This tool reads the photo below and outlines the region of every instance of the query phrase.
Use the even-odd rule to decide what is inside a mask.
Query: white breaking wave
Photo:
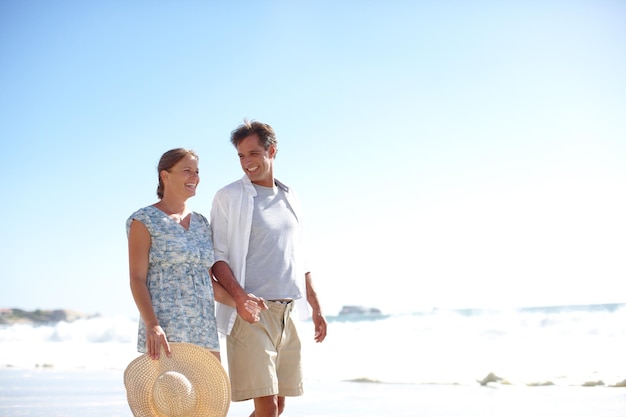
[[[100,317],[88,319],[80,319],[70,323],[63,321],[50,325],[15,324],[4,328],[0,327],[0,343],[11,342],[76,342],[80,341],[94,343],[118,342],[123,343],[131,342],[137,338],[137,320],[121,316],[114,317]]]
[[[392,316],[371,320],[330,320],[328,338],[321,344],[314,343],[312,322],[304,322],[300,327],[304,358],[305,375],[309,378],[324,380],[358,380],[400,383],[474,384],[491,372],[514,385],[580,385],[592,381],[611,385],[626,380],[626,373],[621,366],[626,340],[626,307],[604,308],[591,307],[587,308],[552,310],[533,309],[502,311],[440,311]],[[137,318],[120,317],[93,318],[44,326],[20,324],[0,327],[0,367],[51,367],[57,369],[123,369],[136,356]],[[222,343],[222,357],[225,364],[225,349]]]
[[[123,369],[128,362],[138,355],[136,351],[137,329],[137,320],[120,316],[116,317],[102,317],[76,320],[70,323],[62,321],[51,325],[16,324],[0,327],[0,367],[49,367],[65,369]]]

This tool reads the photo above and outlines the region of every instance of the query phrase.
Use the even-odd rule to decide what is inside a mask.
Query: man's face
[[[257,134],[252,134],[239,142],[237,149],[241,167],[252,183],[267,187],[273,187],[274,183],[273,172],[273,160],[277,149],[272,145],[266,150],[262,145]]]

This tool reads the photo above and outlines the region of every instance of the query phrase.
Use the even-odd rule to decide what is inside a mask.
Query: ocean
[[[614,385],[626,381],[626,370],[622,362],[626,347],[626,304],[588,305],[499,309],[435,310],[408,314],[384,316],[379,319],[363,320],[356,316],[351,319],[332,318],[328,340],[318,346],[307,345],[310,371],[320,378],[345,380],[360,379],[392,383],[472,385],[492,373],[501,378],[503,383],[515,385],[587,385],[601,382],[606,385]]]
[[[360,415],[353,410],[378,395],[397,404],[411,392],[427,392],[432,401],[444,392],[465,393],[466,397],[490,396],[494,389],[499,390],[501,404],[508,404],[502,395],[514,393],[516,398],[539,395],[545,400],[551,398],[571,404],[581,401],[594,389],[593,411],[600,416],[626,416],[626,369],[623,358],[626,351],[626,303],[502,309],[439,309],[400,314],[329,316],[328,338],[320,345],[313,341],[312,322],[300,322],[306,382],[312,392],[328,401],[351,397],[353,404],[348,410],[325,413],[318,410],[307,415]],[[127,364],[138,355],[136,348],[137,317],[109,316],[45,325],[17,324],[0,327],[0,417],[57,415],[130,416],[126,406],[121,376]],[[78,411],[74,415],[68,404],[87,405],[92,412]],[[248,415],[251,406],[235,403],[232,411],[241,410],[241,415]],[[437,417],[445,415],[442,407],[433,403],[428,410],[438,409]],[[611,404],[605,413],[597,411],[597,404]],[[60,400],[63,404],[57,414],[50,411]],[[389,415],[418,415],[410,412],[403,414],[399,409]],[[302,401],[311,401],[310,394],[305,394]],[[306,407],[323,407],[317,402]],[[552,412],[544,415],[562,415]]]

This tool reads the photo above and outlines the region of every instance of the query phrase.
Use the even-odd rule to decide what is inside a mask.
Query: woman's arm
[[[213,288],[215,300],[223,304],[227,305],[231,307],[236,308],[236,304],[233,298],[216,279],[214,279],[211,272]]]
[[[237,304],[235,300],[231,295],[213,275],[213,269],[209,269],[211,274],[215,300],[231,307],[237,309]],[[244,308],[250,316],[249,321],[254,322],[258,321],[259,317],[258,316],[261,310],[263,309],[259,304],[265,305],[263,301],[256,298],[251,299],[247,299],[244,304]]]
[[[171,350],[164,331],[160,326],[158,319],[155,314],[148,289],[146,283],[149,264],[149,254],[151,243],[151,236],[145,225],[139,221],[136,220],[131,223],[128,236],[128,243],[130,286],[133,297],[142,319],[146,327],[146,341],[148,354],[154,359],[159,359],[161,346],[163,346],[167,355],[171,356]]]

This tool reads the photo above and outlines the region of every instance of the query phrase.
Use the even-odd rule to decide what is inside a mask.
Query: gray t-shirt
[[[267,300],[288,299],[298,299],[303,297],[296,284],[296,243],[299,239],[300,228],[295,215],[289,204],[283,191],[278,187],[265,187],[254,184],[257,194],[254,200],[254,207],[249,246],[246,262],[246,270],[245,291]]]

